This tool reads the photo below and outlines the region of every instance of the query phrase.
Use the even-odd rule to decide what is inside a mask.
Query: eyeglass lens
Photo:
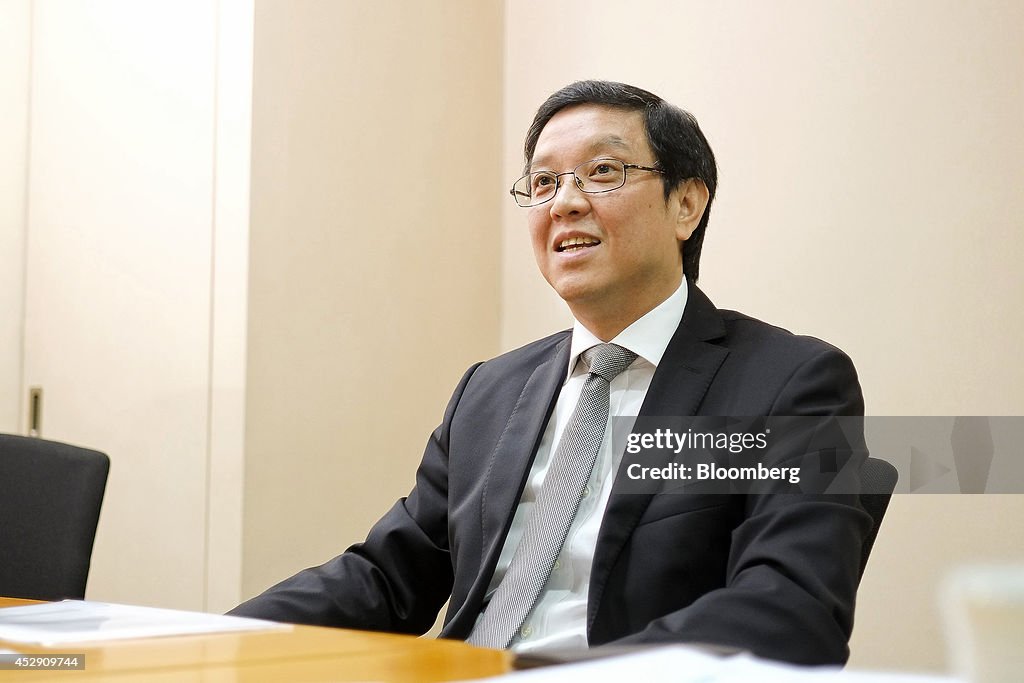
[[[625,179],[625,167],[623,162],[613,159],[594,159],[580,164],[571,172],[581,192],[598,193],[613,190],[623,186]],[[513,196],[520,206],[533,206],[547,201],[552,198],[557,190],[559,174],[549,171],[538,171],[526,175],[519,179],[513,187]]]

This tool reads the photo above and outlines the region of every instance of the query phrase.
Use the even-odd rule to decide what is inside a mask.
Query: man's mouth
[[[600,244],[600,240],[591,237],[577,236],[563,240],[556,248],[557,252],[574,252],[589,248]]]

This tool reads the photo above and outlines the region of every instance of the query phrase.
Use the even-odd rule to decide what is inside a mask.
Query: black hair
[[[586,104],[597,104],[642,112],[649,145],[654,153],[657,167],[664,171],[663,180],[666,201],[673,190],[688,179],[697,178],[703,181],[709,193],[707,205],[697,227],[681,247],[683,258],[683,270],[687,277],[694,281],[698,279],[701,248],[717,186],[717,168],[713,152],[696,120],[691,114],[645,90],[618,82],[587,80],[574,82],[552,94],[538,109],[526,137],[524,148],[526,172],[531,164],[538,139],[543,129],[555,114],[568,107]]]

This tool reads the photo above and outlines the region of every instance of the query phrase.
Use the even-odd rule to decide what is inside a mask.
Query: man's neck
[[[678,288],[682,281],[682,277],[680,281],[653,296],[638,300],[627,300],[599,307],[588,306],[586,302],[574,302],[568,304],[574,318],[582,324],[602,342],[609,342],[628,327],[668,299]]]

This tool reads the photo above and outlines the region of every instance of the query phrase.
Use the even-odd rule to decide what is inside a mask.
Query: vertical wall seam
[[[28,278],[30,198],[30,191],[32,160],[32,134],[34,68],[35,62],[34,55],[36,15],[35,0],[29,0],[28,37],[27,45],[28,55],[26,88],[27,92],[25,117],[24,175],[21,235],[22,237],[21,272],[21,310],[17,320],[21,333],[17,335],[19,346],[17,353],[20,375],[17,424],[24,433],[28,433],[28,421],[26,395],[28,383],[26,356],[27,352]]]
[[[218,154],[220,49],[221,0],[216,0],[213,4],[214,20],[213,24],[212,137],[211,155],[210,256],[208,324],[207,414],[204,511],[202,603],[204,610],[209,610],[210,576],[210,549],[212,490],[214,379],[213,372],[214,362],[216,290],[216,269],[217,253],[216,246],[217,224],[218,168],[217,158]]]

